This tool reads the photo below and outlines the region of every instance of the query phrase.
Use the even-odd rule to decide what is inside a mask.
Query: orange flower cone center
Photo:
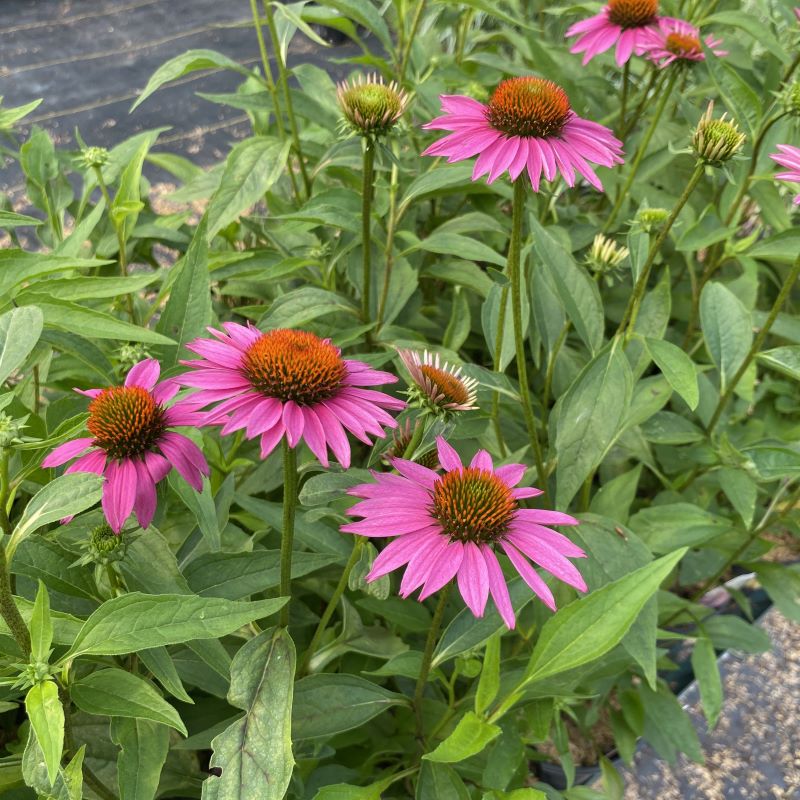
[[[89,403],[90,418],[87,423],[88,430],[94,436],[96,445],[104,450],[112,460],[140,456],[151,450],[165,430],[164,409],[159,405],[148,391],[140,387],[113,387],[104,390]]]
[[[445,473],[435,484],[433,492],[434,502],[432,513],[450,539],[479,544],[494,542],[506,533],[517,509],[517,503],[509,487],[493,473],[473,466]]]
[[[463,382],[457,377],[446,371],[431,365],[425,364],[420,366],[420,370],[436,388],[443,397],[445,403],[453,403],[461,405],[465,405],[469,402],[470,396],[468,391]]]
[[[498,85],[489,102],[487,116],[489,124],[494,128],[510,136],[535,137],[543,138],[558,135],[569,118],[571,108],[567,94],[561,87],[551,81],[534,77],[518,77],[505,80]]]
[[[678,56],[687,56],[696,55],[702,52],[702,47],[698,38],[694,36],[677,33],[670,33],[666,38],[666,48],[669,52]]]
[[[291,400],[300,405],[312,405],[330,398],[337,392],[346,375],[346,368],[337,347],[309,332],[278,329],[263,334],[246,350],[243,367],[246,376],[256,390],[262,394],[285,402]]]
[[[646,26],[655,20],[658,9],[658,0],[608,0],[608,17],[611,22],[625,29]]]

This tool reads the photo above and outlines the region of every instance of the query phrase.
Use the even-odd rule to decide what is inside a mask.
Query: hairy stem
[[[374,143],[371,138],[366,137],[363,155],[362,185],[362,320],[366,325],[371,321],[370,308],[372,275],[371,256],[371,221],[374,174],[374,160],[375,154]],[[369,331],[367,337],[369,343],[371,336]]]
[[[424,742],[424,726],[422,714],[422,703],[424,691],[430,672],[433,653],[438,639],[442,621],[450,590],[451,585],[449,582],[440,592],[439,599],[427,637],[419,676],[415,688],[413,701],[416,719],[416,733],[419,740]]]

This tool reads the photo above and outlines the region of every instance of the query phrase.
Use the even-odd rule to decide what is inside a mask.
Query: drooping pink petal
[[[483,617],[490,589],[489,576],[485,555],[477,545],[468,541],[464,546],[464,555],[457,579],[459,590],[465,602],[475,616],[479,618]]]
[[[371,569],[366,578],[367,582],[371,582],[405,565],[416,552],[423,542],[437,535],[425,531],[417,533],[413,533],[398,537],[388,544],[380,554],[376,557]]]
[[[487,570],[490,592],[493,600],[504,622],[509,629],[515,629],[515,615],[504,575],[496,556],[489,545],[482,545],[481,549]]]
[[[58,446],[45,457],[41,464],[43,468],[50,468],[59,466],[84,452],[87,448],[91,447],[94,441],[93,437],[85,437],[66,442]]]
[[[124,459],[120,461],[108,461],[105,473],[106,481],[103,488],[102,501],[102,506],[107,522],[115,533],[119,533],[133,509],[137,491],[137,473],[133,462],[129,459]]]
[[[153,389],[157,382],[160,375],[160,363],[155,359],[150,358],[139,362],[131,368],[126,377],[124,385],[127,387],[136,386],[143,388],[149,391]]]
[[[443,587],[453,579],[461,566],[465,548],[460,541],[453,541],[448,543],[431,568],[419,597],[421,602]]]
[[[524,557],[513,545],[508,542],[504,542],[503,549],[517,571],[523,579],[536,595],[552,610],[556,611],[556,604],[552,592],[543,580]]]
[[[139,460],[133,461],[136,472],[136,493],[133,510],[142,529],[148,528],[155,514],[157,501],[156,490],[156,485],[145,463]]]
[[[204,456],[195,443],[184,436],[173,432],[166,432],[160,438],[158,444],[162,452],[175,468],[180,475],[198,492],[203,490],[202,475],[209,475],[209,468]]]

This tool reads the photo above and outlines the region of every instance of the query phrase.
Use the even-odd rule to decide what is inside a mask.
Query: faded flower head
[[[80,159],[84,167],[89,168],[99,168],[105,165],[108,161],[109,157],[108,149],[101,147],[92,146],[81,149]]]
[[[350,128],[360,136],[381,136],[388,133],[406,110],[410,96],[394,82],[386,84],[381,76],[373,74],[367,76],[361,75],[349,83],[341,82],[337,87],[337,96],[341,109]]]
[[[643,39],[642,46],[643,54],[662,69],[674,63],[685,65],[705,60],[700,30],[689,22],[675,18],[663,17],[658,20],[658,25],[649,29]],[[719,48],[722,40],[710,35],[703,40],[707,48],[717,57],[727,56],[728,52]]]
[[[629,255],[629,251],[627,247],[618,244],[612,239],[599,232],[594,238],[592,245],[587,257],[587,263],[593,271],[601,273],[610,273],[617,269],[620,265]]]
[[[710,102],[693,135],[692,144],[695,154],[707,164],[715,166],[719,166],[728,161],[739,152],[746,138],[745,134],[740,131],[735,121],[725,119],[726,113],[719,120],[712,117],[714,102]]]
[[[423,408],[435,415],[444,417],[457,413],[475,409],[477,380],[463,376],[461,368],[449,365],[446,361],[442,362],[438,354],[431,353],[426,350],[422,353],[410,350],[399,350],[398,353],[412,380],[408,390],[410,404]]]

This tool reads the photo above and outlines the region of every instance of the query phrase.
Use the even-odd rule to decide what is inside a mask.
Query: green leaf
[[[472,711],[468,711],[459,721],[452,733],[431,752],[423,755],[423,759],[439,763],[457,763],[465,760],[479,753],[502,732],[500,727],[487,722]]]
[[[14,551],[21,541],[41,527],[69,516],[74,516],[100,501],[102,495],[103,477],[88,473],[72,473],[57,477],[36,493],[26,507],[14,531],[8,547],[8,559],[12,560]]]
[[[235,600],[278,586],[280,579],[280,552],[276,550],[257,550],[237,553],[214,553],[204,554],[194,559],[184,568],[183,573],[193,592],[204,597],[222,597]],[[339,561],[338,557],[328,554],[294,551],[292,562],[292,578],[298,578]]]
[[[157,792],[160,776],[169,751],[170,730],[165,725],[145,719],[137,718],[112,717],[110,731],[111,740],[121,749],[117,759],[117,778],[120,800],[154,800]]]
[[[685,553],[686,549],[682,548],[647,565],[569,604],[547,620],[538,639],[526,671],[525,683],[530,683],[574,668],[599,658],[618,644],[634,622],[643,608]]]
[[[763,628],[749,623],[742,618],[731,615],[715,615],[704,621],[702,626],[703,632],[713,643],[716,649],[723,650],[737,650],[748,653],[761,653],[770,650],[772,646],[769,636]]]
[[[751,526],[755,513],[757,497],[757,487],[752,477],[745,470],[729,467],[723,467],[716,472],[721,487],[728,499],[739,514],[747,527]]]
[[[342,14],[365,28],[376,36],[388,53],[394,50],[392,39],[386,22],[370,0],[325,0],[324,5],[337,10]]]
[[[237,62],[218,52],[205,49],[195,49],[186,52],[169,60],[158,68],[132,106],[131,111],[138,107],[141,103],[162,86],[167,83],[195,71],[213,69],[228,69],[246,76],[252,75],[249,71]]]
[[[439,195],[449,193],[449,190],[466,189],[472,186],[471,176],[473,168],[471,164],[455,164],[442,167],[434,167],[416,178],[412,182],[408,187],[398,207],[398,217],[402,216],[413,201],[420,197],[430,194]]]
[[[601,347],[603,339],[604,319],[602,302],[597,285],[588,274],[586,270],[578,267],[572,255],[548,229],[543,227],[533,215],[528,215],[534,237],[534,249],[539,257],[540,264],[536,267],[547,270],[555,286],[565,310],[582,340],[593,353]]]
[[[457,772],[448,765],[423,760],[417,785],[415,800],[470,800],[471,795]]]
[[[22,284],[29,285],[30,281],[55,272],[66,272],[74,269],[95,268],[114,262],[95,259],[86,259],[34,252],[26,252],[19,249],[9,248],[0,250],[0,296],[10,300],[14,295],[13,289]]]
[[[758,361],[782,374],[792,378],[796,380],[800,380],[800,345],[791,345],[776,348],[758,353],[756,357]]]
[[[32,651],[31,655],[37,662],[48,663],[53,639],[53,625],[50,613],[50,602],[46,587],[40,579],[30,622],[30,630]]]
[[[670,689],[661,682],[656,692],[643,685],[639,690],[645,714],[644,736],[653,746],[661,757],[671,764],[675,763],[678,752],[683,752],[698,764],[703,762],[702,750],[696,733],[691,721],[681,706],[680,702]]]
[[[208,238],[209,242],[223,228],[238,218],[240,214],[261,200],[283,173],[291,144],[288,139],[284,143],[269,137],[257,136],[248,138],[235,146],[228,156],[220,184],[211,199],[207,210]]]
[[[122,247],[127,243],[136,224],[140,210],[144,207],[140,197],[140,186],[144,161],[151,144],[149,140],[145,139],[127,164],[120,177],[120,184],[109,210],[109,215],[122,241]]]
[[[318,318],[329,314],[343,312],[356,317],[357,311],[355,305],[345,298],[333,292],[309,286],[302,286],[278,297],[272,304],[267,312],[259,321],[259,327],[278,328],[294,328],[302,326]]]
[[[746,251],[746,255],[753,258],[758,258],[770,262],[792,264],[796,258],[800,244],[800,229],[796,226],[775,235],[760,239]]]
[[[645,338],[646,348],[656,364],[673,389],[683,398],[691,410],[695,410],[699,402],[699,390],[696,369],[690,357],[680,348],[667,341],[659,339]]]
[[[132,592],[107,601],[87,619],[70,650],[62,660],[73,659],[80,655],[121,655],[155,647],[181,643],[197,639],[208,639],[222,637],[253,621],[276,613],[286,602],[285,597],[251,602],[235,602],[222,599],[169,594],[153,595]]]
[[[593,496],[590,505],[590,511],[623,524],[627,524],[631,505],[634,501],[643,465],[639,463],[637,466],[605,483]]]
[[[702,328],[708,350],[714,362],[720,371],[721,391],[724,391],[726,386],[746,357],[752,343],[753,333],[750,313],[736,296],[723,284],[716,282],[708,282],[702,292],[700,302],[700,316]]]
[[[505,265],[506,259],[490,247],[472,238],[458,233],[442,232],[435,231],[408,251],[419,250],[439,254],[456,256],[466,260],[484,262],[501,266]]]
[[[202,477],[203,489],[199,492],[187,484],[183,478],[174,471],[169,474],[168,481],[171,489],[178,495],[194,517],[209,549],[213,552],[219,552],[221,545],[221,533],[208,477]]]
[[[714,728],[719,717],[723,700],[723,689],[719,671],[715,649],[712,643],[708,638],[703,637],[696,640],[691,657],[692,668],[699,687],[703,710],[707,720],[709,730]]]
[[[0,108],[0,130],[8,130],[12,128],[14,123],[28,115],[41,104],[42,99],[37,99],[21,106],[6,108]]]
[[[704,60],[726,106],[733,118],[746,125],[751,138],[756,138],[758,126],[761,118],[762,106],[757,94],[737,71],[725,59],[717,58],[712,55]]]
[[[177,699],[189,704],[194,702],[184,688],[171,656],[166,647],[158,647],[139,651],[138,655],[143,665],[152,673],[154,678],[162,685],[164,689]]]
[[[212,318],[208,261],[207,226],[207,217],[204,216],[197,228],[185,256],[170,271],[178,274],[172,285],[169,297],[156,327],[157,331],[166,335],[177,343],[177,347],[164,347],[161,359],[163,367],[174,366],[182,355],[182,348],[189,342],[204,333]]]
[[[245,644],[235,656],[231,666],[231,686],[227,697],[230,705],[245,710],[245,715],[212,740],[211,767],[221,768],[221,777],[208,777],[203,788],[203,797],[213,797],[219,800],[238,800],[242,797],[257,797],[264,800],[282,800],[290,783],[294,762],[292,751],[291,728],[293,689],[295,670],[295,648],[287,630],[278,628],[263,632]]]
[[[58,694],[58,689],[54,681],[46,680],[31,687],[25,699],[25,706],[27,715],[46,763],[48,778],[51,784],[55,783],[62,754],[64,738],[64,712]]]
[[[580,373],[559,403],[555,448],[558,459],[556,474],[557,483],[556,506],[566,508],[585,480],[596,468],[621,431],[632,398],[633,378],[628,361],[621,347],[613,343],[601,351]]]
[[[75,681],[71,688],[72,699],[81,710],[94,715],[143,719],[169,726],[188,736],[186,728],[175,708],[165,701],[150,683],[137,675],[118,668],[108,668],[99,670]]]
[[[120,295],[136,292],[156,281],[159,277],[157,273],[153,272],[125,277],[76,277],[52,278],[48,280],[46,292],[41,284],[34,284],[32,290],[22,290],[18,296],[18,302],[27,306],[34,305],[40,300],[44,302],[54,298],[69,301],[91,299],[116,298]]]
[[[728,520],[689,503],[672,503],[642,509],[630,519],[630,525],[653,553],[670,553],[675,547],[696,546],[709,541],[731,530],[734,525]]]
[[[432,663],[435,667],[456,656],[478,647],[488,641],[492,636],[506,629],[496,607],[487,608],[484,618],[476,619],[470,610],[466,608],[462,609],[448,625],[441,636],[434,652]],[[510,599],[516,615],[533,599],[534,595],[522,578],[513,578],[508,584]]]
[[[29,216],[6,210],[0,209],[0,229],[10,230],[17,227],[38,226],[43,224],[42,220]]]
[[[76,754],[65,768],[58,768],[55,780],[51,782],[49,777],[44,755],[32,730],[28,734],[27,742],[22,758],[22,772],[26,784],[34,789],[37,794],[50,800],[80,800],[84,799],[82,768],[86,745],[81,746]]]
[[[392,706],[408,703],[404,696],[389,691],[371,682],[353,675],[345,674],[321,673],[302,678],[295,686],[292,729],[294,741],[331,737],[338,733],[359,727]]]
[[[501,648],[501,634],[497,633],[488,640],[485,649],[482,668],[475,697],[475,712],[480,715],[491,705],[498,693],[500,680]]]
[[[129,342],[140,342],[158,345],[173,345],[174,343],[170,338],[149,329],[132,324],[95,309],[69,302],[53,299],[49,302],[39,302],[40,295],[36,295],[36,304],[43,312],[45,325],[71,333],[75,331],[90,331],[93,339],[111,339]]]
[[[15,370],[20,367],[31,352],[39,339],[43,328],[44,320],[42,311],[34,306],[13,309],[0,316],[0,384],[4,383]]]
[[[753,566],[759,581],[781,613],[789,619],[795,622],[800,622],[800,572],[796,566],[767,562],[759,562]]]
[[[705,18],[704,25],[712,26],[727,25],[738,28],[757,42],[761,44],[767,52],[784,62],[788,61],[788,57],[783,47],[767,26],[762,22],[758,16],[744,11],[728,10],[717,12]]]

